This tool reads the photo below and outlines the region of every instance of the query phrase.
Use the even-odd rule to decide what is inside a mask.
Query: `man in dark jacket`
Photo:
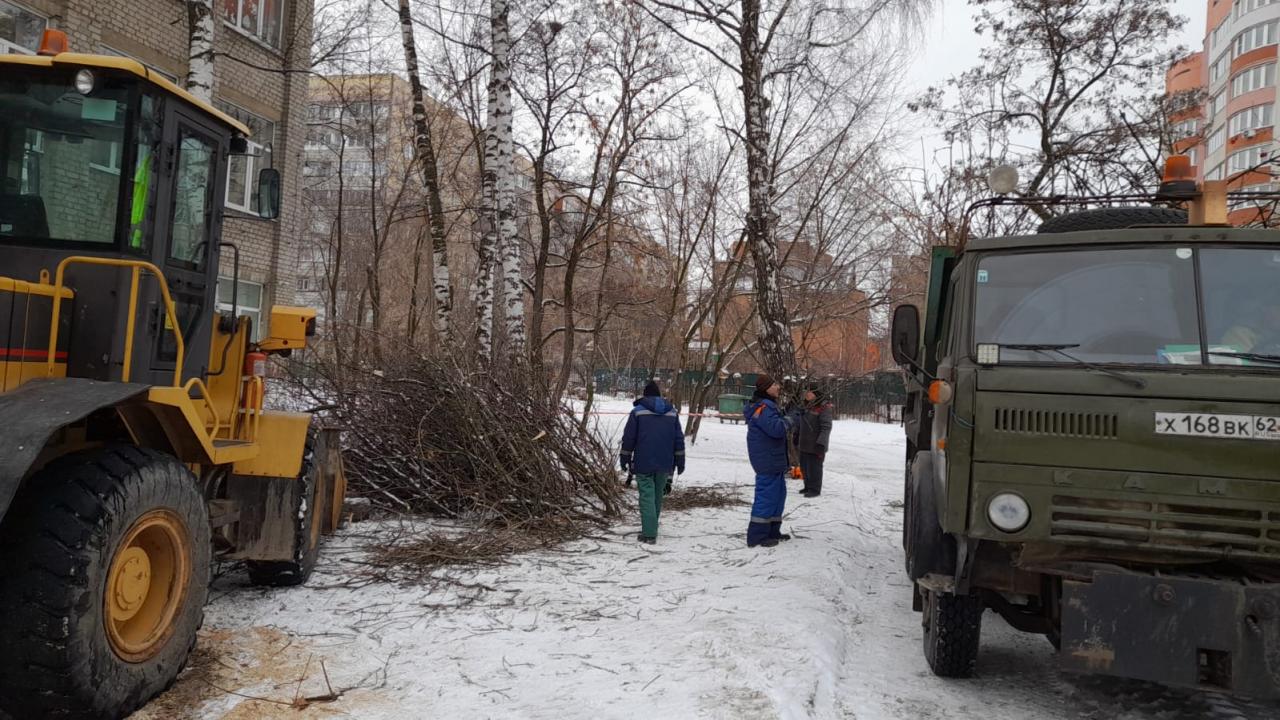
[[[754,397],[744,410],[748,432],[747,439],[748,453],[752,467],[756,474],[754,502],[747,532],[747,547],[773,547],[783,540],[789,540],[790,536],[781,532],[782,518],[785,502],[785,477],[790,467],[788,452],[788,436],[793,426],[793,420],[782,413],[776,404],[782,387],[767,375],[758,375]]]
[[[639,490],[642,530],[637,539],[648,544],[655,544],[663,496],[671,491],[672,469],[681,474],[685,471],[685,442],[677,410],[662,397],[657,383],[652,381],[645,386],[643,398],[636,400],[625,427],[620,458],[622,470],[633,472]]]
[[[818,387],[811,385],[804,395],[803,413],[800,417],[796,427],[796,437],[800,466],[804,479],[804,486],[801,492],[806,497],[815,497],[821,494],[824,462],[831,434],[833,409]]]

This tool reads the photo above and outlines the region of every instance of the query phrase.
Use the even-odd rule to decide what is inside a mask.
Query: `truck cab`
[[[914,305],[897,308],[892,329],[893,352],[914,387],[905,410],[907,458],[903,542],[917,610],[923,612],[924,650],[932,671],[961,678],[974,670],[984,609],[992,609],[1019,630],[1045,635],[1057,648],[1064,668],[1270,698],[1280,694],[1274,659],[1280,647],[1280,329],[1280,232],[1212,224],[1145,224],[1150,208],[1117,208],[1089,213],[1091,229],[970,240],[963,248],[934,248],[923,321]]]

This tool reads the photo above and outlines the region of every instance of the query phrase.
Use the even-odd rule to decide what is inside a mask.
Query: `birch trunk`
[[[497,132],[497,165],[494,169],[496,178],[496,217],[498,228],[498,242],[496,247],[502,258],[502,290],[505,320],[507,348],[511,358],[515,360],[524,356],[526,341],[521,243],[518,235],[515,207],[515,177],[512,110],[512,75],[510,63],[509,0],[491,0],[491,36],[492,48],[491,83],[496,93],[496,119],[492,126]]]
[[[188,72],[185,83],[185,89],[198,99],[211,103],[213,99],[214,65],[214,21],[212,9],[212,0],[187,0],[188,28]]]
[[[756,306],[760,322],[759,343],[768,373],[779,378],[791,373],[795,362],[793,341],[789,330],[788,315],[779,287],[776,251],[776,232],[777,216],[773,209],[774,179],[769,155],[770,143],[770,130],[768,122],[768,101],[764,86],[764,51],[760,39],[760,0],[742,0],[741,38],[739,43],[746,132],[747,165],[749,184],[749,209],[746,221],[746,241],[754,262]]]
[[[420,79],[417,52],[413,29],[410,0],[399,0],[399,14],[403,47],[412,96],[412,112],[415,134],[416,161],[420,164],[427,197],[427,206],[432,252],[432,278],[435,309],[433,326],[438,341],[449,335],[452,304],[443,205],[440,193],[439,172],[430,125],[427,120],[423,87]]]
[[[496,83],[491,76],[488,87],[486,126],[484,140],[485,147],[482,174],[482,196],[480,209],[482,234],[477,252],[477,274],[474,298],[476,309],[476,338],[479,357],[483,364],[491,363],[493,350],[494,294],[494,259],[498,246],[498,228],[495,205],[497,200],[496,190],[499,143],[496,129],[497,117],[497,100]]]

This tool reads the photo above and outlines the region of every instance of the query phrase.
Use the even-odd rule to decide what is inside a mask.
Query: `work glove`
[[[673,487],[673,481],[668,477],[663,492],[664,496],[671,494]]]
[[[631,458],[625,455],[620,455],[620,466],[622,471],[628,471],[631,465]]]
[[[685,461],[683,459],[676,461],[675,467],[677,475],[682,475],[685,470]]]

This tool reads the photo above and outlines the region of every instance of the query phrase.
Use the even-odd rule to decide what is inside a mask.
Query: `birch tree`
[[[512,362],[523,358],[526,343],[522,256],[521,241],[517,231],[515,185],[510,24],[508,0],[491,0],[491,33],[492,61],[490,82],[496,93],[495,117],[491,128],[496,134],[495,178],[495,213],[498,237],[495,246],[502,253],[502,281],[507,349]]]
[[[911,17],[932,0],[884,0],[862,4],[830,0],[797,3],[790,0],[745,0],[714,4],[698,0],[645,0],[644,7],[677,36],[699,49],[732,74],[740,96],[747,181],[748,206],[744,221],[746,246],[754,264],[756,308],[760,323],[758,341],[766,371],[780,377],[794,372],[795,350],[787,309],[780,287],[777,230],[779,215],[775,207],[777,192],[772,148],[775,136],[772,95],[779,83],[814,75],[820,56],[850,44],[865,42],[884,18]],[[715,34],[704,40],[705,30]]]
[[[185,83],[185,89],[198,99],[211,103],[213,99],[214,65],[214,29],[215,25],[212,10],[212,0],[186,0],[186,5],[188,20],[188,71]]]
[[[434,297],[434,329],[438,340],[448,337],[452,304],[443,203],[441,199],[438,165],[430,125],[427,118],[422,82],[419,71],[410,0],[399,0],[399,13],[403,50],[412,96],[412,114],[415,136],[415,160],[420,166],[426,193],[427,211],[432,252],[432,278]],[[411,323],[408,333],[411,340],[415,333]]]

